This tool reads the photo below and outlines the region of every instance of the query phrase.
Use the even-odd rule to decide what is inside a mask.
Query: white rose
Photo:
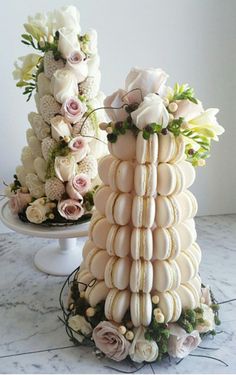
[[[80,331],[82,334],[87,336],[91,334],[92,332],[92,328],[91,324],[82,316],[80,315],[77,315],[70,317],[68,321],[69,327],[73,329],[73,330],[77,332]]]
[[[37,80],[37,86],[39,97],[40,98],[44,96],[45,95],[51,95],[51,83],[50,79],[47,78],[43,72],[42,72],[38,75]]]
[[[79,83],[83,82],[88,75],[88,69],[87,58],[85,61],[85,56],[83,52],[77,50],[73,50],[69,55],[67,59],[66,67],[67,69],[72,71],[76,77],[77,79],[77,83]]]
[[[78,34],[79,34],[81,29],[80,26],[80,14],[75,6],[71,5],[71,6],[62,7],[61,9],[55,11],[54,16],[55,14],[55,27],[57,30],[63,27],[67,27],[72,29]]]
[[[53,76],[51,82],[52,92],[54,96],[59,103],[63,103],[67,98],[77,96],[78,94],[78,88],[76,76],[69,70],[64,68],[56,71]]]
[[[148,94],[144,99],[144,100],[135,111],[131,113],[131,116],[136,126],[141,130],[147,126],[149,124],[153,123],[157,123],[163,125],[165,128],[168,124],[169,119],[169,115],[160,96],[155,94]]]
[[[62,28],[58,30],[59,34],[58,49],[61,53],[64,58],[66,59],[70,56],[72,52],[76,50],[80,50],[80,46],[78,38],[76,31],[70,28],[62,27]]]
[[[46,204],[46,199],[44,198],[40,198],[36,200],[27,207],[26,212],[27,219],[31,222],[37,224],[39,224],[47,220],[47,215],[50,211],[50,209]]]
[[[76,172],[76,167],[77,165],[73,156],[71,156],[61,157],[59,156],[55,158],[55,160],[54,167],[56,175],[61,181],[68,181],[73,177],[75,176]]]
[[[196,328],[200,333],[203,333],[214,330],[215,328],[214,314],[212,309],[207,305],[202,303],[200,307],[203,309],[203,315],[202,317],[204,321],[204,323],[198,324]]]
[[[69,136],[70,138],[71,132],[71,128],[70,123],[65,120],[62,116],[58,115],[51,119],[51,132],[52,138],[56,140],[57,141],[59,141],[61,136],[62,137]]]
[[[170,330],[170,335],[168,343],[168,354],[173,357],[178,358],[184,358],[200,344],[201,340],[199,333],[196,329],[190,333],[188,333],[182,328],[177,324],[169,324],[168,327]]]
[[[86,51],[89,54],[93,55],[97,53],[97,31],[94,29],[89,29],[87,33],[86,34],[88,35],[89,39],[89,41],[86,46]]]
[[[159,350],[156,342],[153,340],[150,341],[145,339],[145,328],[141,325],[137,330],[135,334],[135,336],[132,342],[129,352],[130,358],[131,356],[132,361],[140,363],[144,361],[148,362],[152,362],[156,360],[158,356]]]
[[[26,176],[26,185],[29,190],[32,197],[36,198],[40,198],[45,195],[45,185],[39,178],[35,173],[28,173]]]
[[[165,83],[168,77],[168,75],[161,69],[151,69],[153,68],[148,69],[132,68],[127,77],[125,83],[125,88],[128,92],[135,89],[140,89],[142,93],[143,99],[147,94],[154,93],[159,93],[159,91]]]

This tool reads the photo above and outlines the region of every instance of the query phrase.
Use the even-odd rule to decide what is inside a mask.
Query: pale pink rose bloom
[[[17,214],[20,212],[31,202],[32,198],[30,194],[28,193],[23,193],[19,190],[17,190],[16,194],[15,194],[11,197],[9,201],[9,205],[10,209],[13,214]]]
[[[204,298],[204,304],[208,305],[209,307],[212,303],[211,294],[210,295],[210,290],[209,286],[205,286],[207,287],[201,288],[202,297]]]
[[[151,69],[142,69],[135,67],[137,68],[132,68],[126,78],[125,83],[125,88],[127,92],[129,92],[137,88],[141,90],[142,96],[143,98],[147,95],[151,93],[159,93],[162,87],[165,83],[168,77],[168,75],[161,69],[149,68]]]
[[[78,83],[80,83],[82,82],[87,78],[88,74],[88,66],[86,58],[83,52],[81,51],[73,51],[69,56],[67,59],[66,68],[72,71],[75,75]]]
[[[177,324],[169,324],[168,327],[170,330],[170,335],[168,343],[168,354],[173,357],[178,358],[183,358],[185,357],[196,348],[200,344],[201,340],[199,333],[196,329],[190,333],[188,333],[182,328]]]
[[[69,142],[68,147],[72,150],[72,154],[76,162],[77,163],[84,159],[88,151],[88,142],[86,138],[82,136],[78,136],[74,138]]]
[[[116,325],[108,321],[102,321],[94,328],[93,333],[93,337],[96,347],[104,353],[107,357],[119,362],[126,358],[128,356],[130,347],[131,345],[129,341],[125,339],[123,335],[119,333],[118,329],[118,325]]]
[[[106,108],[106,112],[111,121],[123,121],[128,117],[128,113],[126,111],[124,107],[125,103],[127,104],[128,103],[124,100],[126,93],[126,91],[120,89],[116,91],[111,95],[106,97],[104,101],[104,106],[107,107],[113,107],[111,108]]]
[[[177,118],[182,117],[187,121],[196,117],[201,114],[204,110],[200,101],[196,104],[192,102],[189,100],[177,100],[176,102],[178,106],[178,107],[177,111],[173,113],[174,117]]]
[[[84,209],[82,206],[82,202],[72,199],[66,199],[58,202],[57,208],[60,215],[66,219],[69,220],[76,220],[80,218],[84,213]]]
[[[62,115],[69,121],[74,124],[74,123],[78,122],[86,111],[86,105],[78,99],[76,98],[68,98],[63,104],[61,110]]]
[[[77,175],[67,183],[66,187],[66,191],[70,197],[71,198],[76,200],[80,200],[84,194],[85,195],[88,192],[91,186],[91,181],[89,177],[85,174],[83,173],[81,173]]]

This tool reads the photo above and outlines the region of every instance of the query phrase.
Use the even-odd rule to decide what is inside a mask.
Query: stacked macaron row
[[[106,319],[121,323],[128,309],[134,326],[148,326],[151,322],[153,313],[152,296],[158,296],[160,308],[167,322],[178,320],[182,309],[195,307],[199,304],[201,283],[198,272],[202,252],[196,242],[196,232],[193,218],[197,211],[197,201],[189,189],[195,178],[194,168],[185,160],[183,139],[172,134],[162,135],[152,134],[148,140],[144,139],[141,131],[136,137],[130,130],[124,135],[120,135],[115,143],[109,143],[110,154],[102,158],[97,169],[102,182],[94,197],[95,209],[89,228],[89,238],[83,249],[83,263],[77,276],[80,291],[85,290],[85,296],[91,307],[104,300]]]

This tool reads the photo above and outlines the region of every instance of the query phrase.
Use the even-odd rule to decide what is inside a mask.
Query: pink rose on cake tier
[[[9,206],[13,214],[17,214],[20,212],[31,202],[32,198],[30,194],[28,193],[23,193],[20,189],[12,196],[11,197],[9,201]]]
[[[71,149],[72,153],[73,156],[76,162],[77,163],[84,159],[89,150],[87,138],[80,136],[78,136],[74,138],[69,142],[68,147]]]
[[[196,329],[190,333],[188,333],[182,328],[177,324],[169,324],[168,327],[170,330],[170,335],[168,343],[168,352],[170,356],[177,358],[185,358],[191,352],[200,344],[201,340],[199,333]]]
[[[66,68],[72,72],[75,76],[77,80],[77,83],[80,83],[84,81],[88,75],[88,65],[87,63],[85,54],[82,51],[78,50],[77,51],[73,51],[68,57],[67,59]]]
[[[96,347],[104,353],[107,357],[119,362],[126,358],[129,353],[130,343],[123,335],[118,332],[118,326],[108,321],[102,321],[93,329],[93,337]]]
[[[82,206],[82,202],[72,199],[66,199],[58,202],[57,208],[60,215],[66,219],[69,220],[78,220],[84,213],[84,209]]]
[[[87,108],[85,104],[78,99],[76,98],[68,98],[63,104],[61,110],[62,115],[69,121],[73,124],[79,121],[82,117],[86,111]]]
[[[67,183],[66,187],[66,191],[70,198],[77,200],[81,200],[83,195],[85,195],[89,190],[91,186],[91,181],[89,177],[85,174],[83,173],[81,173],[77,175]]]

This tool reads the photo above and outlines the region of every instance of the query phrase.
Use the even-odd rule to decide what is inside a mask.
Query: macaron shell
[[[186,187],[186,181],[185,176],[183,172],[179,166],[179,164],[173,164],[173,166],[175,170],[176,178],[176,183],[174,191],[173,189],[173,194],[178,194],[182,192]]]
[[[128,224],[130,220],[131,216],[132,206],[132,198],[131,194],[126,193],[122,193],[121,195],[120,193],[115,203],[114,212],[114,217],[115,223],[116,223],[123,226]]]
[[[90,266],[92,259],[97,252],[101,250],[99,249],[94,246],[94,248],[90,251],[85,260],[86,267],[90,272]]]
[[[115,299],[119,292],[117,289],[110,289],[108,294],[107,295],[105,302],[104,309],[105,315],[108,320],[113,320],[113,318],[112,314],[113,310],[112,306]]]
[[[95,223],[92,229],[91,235],[94,243],[98,248],[105,249],[106,244],[106,240],[110,229],[111,227],[111,225],[104,216]]]
[[[126,135],[119,135],[116,142],[112,143],[108,142],[108,148],[111,154],[117,158],[123,160],[130,160],[135,159],[136,149],[136,138],[134,134],[129,130],[124,134]]]
[[[150,261],[140,260],[134,260],[131,267],[130,274],[130,288],[133,293],[141,291],[145,293],[149,293],[151,291],[153,283],[153,267],[151,262]]]
[[[196,216],[198,209],[198,204],[196,199],[192,192],[188,190],[186,190],[185,193],[189,198],[191,202],[192,208],[191,216],[190,216],[191,218],[195,216]]]
[[[153,264],[153,288],[158,291],[160,292],[164,292],[171,289],[172,285],[172,272],[170,263],[167,261],[155,261]]]
[[[119,292],[116,297],[114,303],[112,307],[112,312],[113,320],[118,323],[120,323],[124,317],[130,305],[130,291],[126,289]]]
[[[143,137],[143,133],[139,132],[137,137],[136,156],[137,161],[139,164],[150,163],[156,163],[158,154],[158,138],[157,134],[152,134],[148,140],[144,139]]]
[[[170,234],[167,228],[158,228],[158,227],[152,232],[153,236],[153,260],[164,260],[168,258],[170,256],[171,252],[172,245],[171,238]]]
[[[176,196],[181,207],[181,216],[180,221],[184,221],[185,220],[193,217],[193,205],[190,198],[186,193],[186,191],[183,192]]]
[[[100,159],[100,160],[98,164],[98,172],[99,176],[104,184],[107,185],[109,184],[109,178],[108,180],[109,175],[108,172],[111,164],[114,159],[115,158],[111,155],[107,155]]]
[[[185,177],[185,188],[189,188],[193,183],[195,179],[196,175],[196,173],[195,169],[191,163],[187,161],[184,160],[178,164],[179,167],[182,171]]]
[[[115,255],[115,247],[114,245],[115,239],[117,235],[118,229],[119,231],[119,226],[115,224],[113,225],[112,225],[109,231],[106,242],[106,249],[109,255],[111,256]]]
[[[171,260],[172,260],[176,259],[179,255],[181,250],[181,246],[180,237],[178,232],[174,226],[169,228],[168,229],[168,230],[170,234],[172,247],[171,245],[171,252],[169,258]]]
[[[130,304],[130,308],[131,320],[134,326],[137,327],[141,325],[141,314],[140,307],[141,303],[139,294],[137,293],[132,293],[131,296]]]
[[[182,305],[181,300],[178,294],[174,291],[169,291],[169,292],[172,297],[174,302],[174,306],[173,313],[172,317],[170,321],[173,322],[177,322],[180,317],[182,310]]]
[[[157,169],[157,191],[159,195],[166,196],[170,195],[174,192],[176,185],[176,173],[175,169],[172,164],[164,163],[159,163]]]
[[[157,171],[156,167],[154,163],[149,163],[151,164],[137,164],[135,168],[134,177],[134,183],[135,193],[140,196],[151,196],[155,195],[156,191],[157,181]]]
[[[92,258],[90,263],[90,267],[89,269],[93,276],[99,280],[103,280],[104,278],[104,274],[106,265],[110,257],[107,252],[106,250],[99,250]]]
[[[143,197],[135,196],[133,200],[132,209],[132,220],[134,227],[140,227],[151,228],[154,222],[155,214],[155,201],[153,197]]]
[[[123,226],[119,227],[118,231],[117,231],[114,242],[114,247],[116,255],[120,257],[124,257],[128,255],[130,251],[130,246],[131,230],[130,226],[126,225],[127,226]]]
[[[196,277],[189,281],[188,284],[190,284],[194,286],[198,294],[199,302],[200,304],[200,298],[202,293],[201,288],[201,279],[199,275],[197,273]]]
[[[171,201],[166,197],[161,196],[157,196],[156,201],[156,208],[155,221],[158,227],[170,227],[174,222],[174,209],[173,209]]]
[[[170,162],[171,163],[177,163],[185,159],[186,158],[185,151],[185,143],[184,139],[182,135],[178,135],[180,136],[175,137],[175,150],[174,154],[171,159]]]
[[[172,295],[168,292],[163,293],[155,292],[154,294],[158,295],[159,299],[158,306],[158,308],[160,308],[163,314],[165,319],[165,323],[167,323],[171,321],[173,317],[174,311],[174,301]]]
[[[194,242],[190,248],[198,263],[198,265],[201,261],[202,256],[202,252],[198,244],[195,241],[195,244]]]
[[[158,135],[159,141],[159,145],[158,158],[159,162],[168,162],[173,158],[176,151],[176,145],[175,136],[170,132],[169,131],[166,135],[160,134]]]
[[[148,293],[144,293],[140,295],[141,301],[141,324],[144,326],[149,326],[151,322],[152,318],[152,306],[151,295]]]
[[[85,292],[85,297],[88,301],[92,307],[95,307],[97,304],[106,299],[107,293],[108,295],[109,290],[106,286],[104,281],[99,281],[96,283],[91,287],[87,287],[87,288]]]
[[[84,260],[86,260],[86,258],[88,254],[95,246],[95,245],[92,240],[88,239],[85,244],[82,251],[82,255]]]
[[[129,285],[129,278],[130,273],[131,263],[130,259],[127,257],[123,257],[125,258],[118,258],[113,266],[113,270],[112,273],[114,286],[118,289],[121,290],[127,289]]]
[[[109,184],[110,188],[114,191],[118,191],[117,185],[116,183],[116,179],[117,169],[119,165],[121,162],[120,160],[115,158],[111,164],[110,167],[108,175]]]
[[[175,228],[178,232],[179,234],[181,250],[183,251],[190,247],[196,239],[196,230],[191,227],[186,221],[185,221],[176,225]]]
[[[185,286],[190,290],[194,297],[194,307],[195,309],[198,305],[199,307],[200,300],[200,296],[197,289],[192,281],[190,281],[186,283]]]
[[[110,187],[105,185],[101,185],[96,191],[94,195],[94,203],[97,210],[98,210],[100,214],[104,216],[105,214],[105,209],[106,203],[112,191]]]
[[[181,275],[181,283],[185,283],[195,276],[196,270],[190,258],[185,252],[181,252],[180,256],[176,259],[176,261],[179,267]]]
[[[78,287],[79,291],[84,291],[91,281],[94,280],[94,276],[86,269],[84,269],[79,272],[77,276]]]
[[[133,164],[129,161],[122,161],[117,168],[116,173],[116,185],[118,190],[122,192],[127,193],[131,192],[133,190],[134,172],[134,168]]]
[[[184,310],[189,309],[194,309],[196,306],[196,302],[193,294],[189,288],[185,285],[183,284],[182,283],[176,291],[180,298],[181,299],[182,307]]]
[[[115,287],[114,284],[113,280],[113,276],[114,266],[118,258],[114,256],[115,257],[110,257],[110,258],[107,263],[105,269],[104,276],[104,280],[107,287],[111,289]]]
[[[105,211],[105,215],[107,219],[110,224],[115,224],[114,215],[114,210],[116,202],[117,198],[118,200],[119,193],[117,192],[112,192],[109,197],[107,201],[106,200]]]
[[[152,233],[151,229],[139,228],[133,228],[131,236],[131,246],[130,244],[132,258],[135,260],[142,258],[146,260],[151,260],[151,259],[153,255],[153,242]]]

